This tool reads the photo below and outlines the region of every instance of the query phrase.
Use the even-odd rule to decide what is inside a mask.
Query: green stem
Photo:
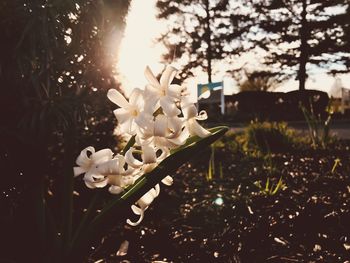
[[[65,135],[65,152],[66,156],[64,163],[66,169],[64,174],[63,185],[64,188],[63,193],[63,199],[62,222],[63,222],[62,229],[63,253],[64,256],[68,251],[72,233],[73,203],[74,178],[73,172],[74,158],[75,142],[74,137],[75,139],[75,126],[70,127]]]
[[[94,212],[95,212],[96,205],[101,193],[100,189],[97,189],[97,191],[90,202],[89,206],[82,219],[80,222],[78,227],[71,241],[70,248],[74,247],[77,240],[81,235],[82,231],[85,230],[86,227],[88,222],[92,217]]]

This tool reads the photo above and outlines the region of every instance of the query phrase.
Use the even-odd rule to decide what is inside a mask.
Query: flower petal
[[[153,119],[153,115],[149,114],[145,112],[141,112],[135,119],[136,124],[142,129],[145,130],[152,130],[153,132],[153,126],[154,124]]]
[[[120,92],[115,89],[109,89],[107,93],[107,95],[108,99],[112,101],[114,103],[120,107],[125,108],[129,108],[130,106],[128,102],[125,98]]]
[[[154,92],[147,90],[147,87],[145,93],[146,94],[144,98],[145,102],[146,102],[144,106],[144,111],[149,114],[153,114],[159,107],[160,106],[159,101],[161,94],[158,92]]]
[[[201,110],[196,118],[196,120],[206,120],[208,118],[207,114],[205,110],[202,110],[202,112]]]
[[[129,135],[134,135],[136,131],[135,131],[131,128],[133,128],[133,119],[127,119],[129,120],[124,121],[126,122],[120,123],[120,131],[126,133],[131,134]]]
[[[169,85],[170,85],[177,72],[177,69],[172,66],[168,65],[170,66],[167,66],[162,75],[160,79],[160,83],[161,87],[165,90],[167,90]]]
[[[188,121],[189,125],[188,124],[189,131],[191,135],[196,135],[202,138],[206,137],[211,134],[211,133],[200,125],[195,119],[192,119]]]
[[[138,220],[139,221],[133,222],[129,219],[128,218],[126,222],[130,225],[133,226],[135,226],[139,225],[142,221],[144,217],[144,210],[141,210],[140,212],[140,216]]]
[[[151,188],[153,189],[150,190],[141,197],[137,202],[137,203],[142,210],[146,210],[148,206],[152,203],[155,197],[154,194],[155,189]]]
[[[107,161],[111,160],[113,156],[113,152],[109,149],[103,149],[91,155],[91,159],[94,164],[100,164]]]
[[[124,186],[124,182],[122,178],[122,175],[120,174],[112,174],[107,176],[108,180],[108,184],[115,186],[123,187]]]
[[[119,124],[121,124],[127,121],[131,118],[131,115],[129,111],[124,109],[125,108],[120,108],[113,111],[113,112],[118,121]]]
[[[87,154],[89,151],[91,154],[91,155],[95,153],[95,148],[90,146],[81,151],[81,152],[76,161],[76,164],[79,166],[83,167],[84,169],[88,169],[90,165],[91,161]]]
[[[197,117],[198,112],[196,107],[193,103],[189,103],[186,101],[181,101],[181,106],[182,112],[185,118],[185,119],[189,120],[189,119]]]
[[[129,104],[134,105],[132,106],[136,106],[140,109],[143,108],[143,91],[141,89],[137,88],[136,88],[131,92],[129,100]]]
[[[173,84],[169,86],[167,93],[168,96],[175,98],[180,99],[182,90],[183,89],[180,85],[174,84]]]
[[[84,180],[86,186],[91,189],[95,189],[96,188],[94,184],[89,181],[86,181]]]
[[[169,139],[170,142],[177,146],[183,145],[186,141],[188,138],[190,134],[188,129],[186,126],[184,129],[177,137]]]
[[[142,147],[142,159],[144,164],[149,164],[156,163],[157,159],[156,156],[156,152],[154,148],[150,146],[146,145]]]
[[[132,205],[131,208],[134,213],[134,214],[139,215],[141,214],[141,209],[135,205]]]
[[[80,175],[81,174],[85,173],[87,170],[81,167],[73,167],[74,178],[75,177],[76,177]]]
[[[164,179],[163,178],[161,182],[166,185],[169,186],[171,186],[173,183],[173,178],[172,177],[168,175],[168,177],[167,175]]]
[[[158,162],[162,161],[163,160],[170,155],[170,150],[166,147],[160,147],[156,150],[160,150],[161,152],[160,156],[157,158]]]
[[[154,126],[154,136],[165,137],[168,130],[167,124],[168,125],[167,117],[164,115],[160,114],[156,116]]]
[[[147,80],[150,84],[156,88],[160,89],[160,85],[159,82],[154,75],[150,68],[147,66],[144,73]]]
[[[175,101],[171,98],[168,96],[164,96],[160,98],[160,105],[162,108],[166,116],[173,117],[178,115],[182,112],[177,108]]]
[[[104,188],[108,183],[107,177],[106,179],[98,181],[96,181],[92,184],[94,184],[96,188]]]
[[[128,164],[129,165],[135,168],[137,168],[141,167],[143,163],[135,158],[134,159],[133,152],[135,150],[132,146],[126,153],[125,155],[125,159]]]
[[[119,194],[123,192],[125,190],[121,187],[119,186],[115,186],[113,185],[109,187],[109,192],[112,194]]]
[[[155,191],[153,193],[153,197],[155,198],[159,195],[160,191],[160,187],[159,184],[157,184],[154,189]]]
[[[183,120],[182,120],[176,116],[174,117],[168,118],[168,127],[171,131],[171,135],[167,136],[167,138],[173,138],[178,137],[182,130],[183,124]]]

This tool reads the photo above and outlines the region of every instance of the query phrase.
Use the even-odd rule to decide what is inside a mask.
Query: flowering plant
[[[174,182],[169,174],[191,158],[194,154],[212,143],[223,135],[227,131],[227,127],[218,127],[207,130],[197,122],[207,118],[205,111],[198,112],[196,106],[190,101],[188,91],[180,85],[170,84],[178,71],[173,67],[168,65],[158,81],[148,66],[144,72],[148,82],[144,90],[134,89],[128,101],[120,92],[114,89],[110,89],[107,94],[108,99],[118,106],[114,113],[119,123],[121,132],[131,137],[122,152],[115,154],[109,149],[96,150],[90,146],[82,150],[76,161],[74,172],[75,177],[82,175],[86,186],[90,188],[101,188],[108,187],[108,191],[115,196],[94,218],[93,214],[95,203],[98,197],[94,198],[69,243],[67,253],[75,254],[88,245],[91,240],[101,233],[100,229],[108,227],[106,223],[110,218],[113,222],[113,211],[125,211],[130,208],[139,218],[134,222],[127,218],[128,225],[136,226],[142,221],[145,211],[160,192],[160,182],[169,186]]]

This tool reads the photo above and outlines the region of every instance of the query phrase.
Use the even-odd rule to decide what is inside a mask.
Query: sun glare
[[[166,53],[165,47],[161,44],[155,41],[162,33],[166,31],[166,22],[157,20],[156,15],[155,0],[132,0],[129,13],[127,17],[124,37],[122,39],[119,54],[118,62],[116,66],[118,74],[117,78],[121,85],[127,97],[134,88],[142,88],[146,85],[146,80],[144,76],[144,70],[147,65],[150,66],[155,75],[160,74],[166,65],[160,63],[162,54]],[[226,73],[226,69],[238,68],[245,65],[246,67],[254,69],[259,67],[258,61],[260,57],[264,55],[257,52],[250,52],[237,59],[230,65],[224,63],[220,63],[214,67],[214,72],[213,81],[224,81],[225,85],[224,93],[228,95],[239,91],[237,84],[230,75]],[[327,75],[317,71],[315,73],[311,67],[310,72],[310,77],[307,83],[307,87],[321,90],[328,91],[334,81],[333,77]],[[198,83],[207,83],[207,78],[206,73],[201,70],[195,73],[197,77],[188,79],[186,83],[187,88],[193,93],[193,100],[197,101],[196,92]],[[279,87],[276,91],[288,91],[298,89],[298,82],[292,78]],[[345,84],[350,77],[350,74],[339,76]]]
[[[147,65],[151,67],[152,71],[156,74],[160,73],[165,66],[159,62],[164,49],[160,44],[156,44],[155,40],[163,30],[162,25],[155,17],[155,1],[153,0],[146,1],[142,0],[134,0],[131,4],[130,11],[126,23],[125,35],[122,41],[119,56],[119,60],[117,64],[118,80],[121,81],[124,92],[128,95],[134,87],[143,88],[146,82],[143,71]]]

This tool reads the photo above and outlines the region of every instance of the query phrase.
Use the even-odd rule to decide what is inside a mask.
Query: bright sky
[[[161,33],[165,31],[166,24],[162,21],[156,20],[155,0],[132,0],[130,10],[128,15],[124,38],[122,40],[117,69],[120,74],[117,79],[121,82],[126,95],[129,95],[132,89],[136,87],[143,88],[146,83],[144,75],[144,70],[147,65],[150,66],[155,75],[161,73],[165,66],[159,62],[162,54],[166,51],[160,44],[156,44],[155,40]],[[312,72],[308,72],[310,76],[306,84],[306,89],[317,89],[329,92],[335,81],[335,79],[319,70]],[[221,65],[218,70],[218,74],[213,77],[213,81],[224,81],[225,90],[225,94],[231,94],[238,91],[233,79],[220,68],[225,68]],[[193,92],[193,100],[195,100],[196,92],[196,85],[199,83],[206,83],[206,77],[205,73],[199,73],[197,77],[193,79],[188,79],[187,84],[188,88]],[[298,89],[298,82],[294,80],[290,80],[285,83],[275,91],[288,91]],[[350,74],[340,76],[341,81],[345,87],[350,89]],[[249,55],[236,62],[243,65],[246,61],[254,61],[254,57]]]
[[[158,22],[155,16],[155,0],[132,0],[130,10],[128,15],[124,38],[122,39],[117,68],[120,74],[119,78],[126,93],[128,95],[134,87],[143,88],[146,83],[144,75],[144,70],[147,65],[151,67],[152,71],[156,74],[160,73],[165,66],[159,63],[162,54],[165,50],[161,45],[157,45],[154,40],[164,29],[162,23]]]

